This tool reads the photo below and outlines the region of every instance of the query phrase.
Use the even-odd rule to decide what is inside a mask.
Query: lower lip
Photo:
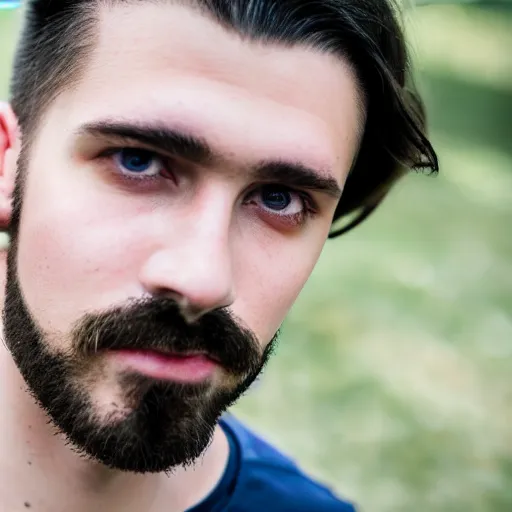
[[[170,354],[165,354],[152,351],[140,350],[117,350],[112,352],[112,356],[123,365],[135,370],[136,372],[154,379],[187,383],[200,383],[210,378],[218,366],[215,362],[202,355],[179,356]]]

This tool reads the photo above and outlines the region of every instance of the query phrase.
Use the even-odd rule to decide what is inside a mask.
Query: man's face
[[[98,43],[79,83],[59,96],[47,111],[22,165],[25,176],[21,222],[10,253],[4,322],[7,343],[30,388],[57,425],[80,450],[110,466],[133,471],[160,471],[195,460],[207,446],[219,415],[242,394],[263,368],[277,330],[313,269],[328,234],[337,202],[357,148],[361,123],[357,86],[350,70],[341,60],[299,47],[293,49],[247,42],[187,8],[144,3],[101,9]]]

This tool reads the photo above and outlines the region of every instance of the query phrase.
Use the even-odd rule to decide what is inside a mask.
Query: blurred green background
[[[432,5],[408,9],[405,15],[419,85],[429,108],[433,140],[440,156],[441,174],[436,178],[412,175],[403,181],[374,217],[346,237],[328,242],[319,264],[284,326],[280,348],[260,384],[235,408],[238,415],[302,463],[305,468],[360,504],[362,511],[391,512],[511,512],[512,506],[512,8]],[[17,13],[0,12],[0,97],[6,98],[9,65],[19,26]]]

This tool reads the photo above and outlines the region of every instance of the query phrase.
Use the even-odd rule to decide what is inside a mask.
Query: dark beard
[[[51,351],[43,334],[32,317],[24,300],[16,270],[17,237],[13,236],[8,256],[5,306],[3,313],[5,341],[31,393],[71,444],[80,454],[88,456],[111,468],[139,473],[168,471],[177,466],[192,464],[204,451],[211,441],[218,419],[249,387],[262,371],[268,360],[277,339],[277,335],[263,351],[250,330],[240,327],[227,310],[220,310],[208,313],[191,326],[184,321],[175,302],[165,299],[134,301],[127,306],[102,313],[85,315],[74,327],[68,341],[70,348],[64,353]],[[213,387],[212,383],[190,384],[156,381],[132,372],[121,374],[119,383],[123,398],[123,404],[112,403],[110,412],[106,420],[97,416],[86,384],[101,378],[101,355],[106,349],[163,349],[174,352],[201,351],[218,361],[230,379],[222,386]]]

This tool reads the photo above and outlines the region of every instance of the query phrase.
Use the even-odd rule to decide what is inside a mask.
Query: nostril
[[[201,316],[208,312],[204,310],[200,310],[199,308],[195,308],[189,305],[188,307],[180,307],[181,313],[186,323],[191,324],[195,323]]]
[[[203,255],[204,251],[188,251],[184,253],[174,249],[162,250],[151,255],[140,270],[138,278],[141,285],[151,297],[171,300],[178,306],[186,323],[193,323],[200,317],[213,310],[230,306],[234,298],[233,277],[227,259],[222,255],[216,257],[210,253],[207,258],[198,256],[199,252]]]
[[[174,301],[177,305],[181,308],[187,307],[189,303],[188,299],[182,294],[173,290],[163,288],[159,288],[154,292],[154,296],[159,298],[163,298]]]
[[[154,297],[169,299],[176,303],[182,316],[186,323],[192,324],[209,311],[207,308],[201,307],[192,303],[187,296],[184,295],[172,290],[167,290],[162,288],[153,292]]]

